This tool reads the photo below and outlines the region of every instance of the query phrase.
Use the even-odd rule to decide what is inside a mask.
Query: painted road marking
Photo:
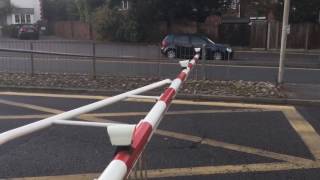
[[[230,107],[246,108],[255,109],[280,110],[279,111],[286,109],[290,110],[294,108],[292,106],[278,105],[253,104],[239,103],[214,102],[206,101],[200,101],[180,100],[174,100],[173,102],[174,104],[193,105],[213,106]],[[107,96],[94,96],[80,95],[60,94],[56,94],[36,93],[30,93],[10,92],[0,92],[0,95],[24,96],[45,97],[67,98],[75,99],[73,98],[82,99],[86,99],[99,100],[107,98]],[[153,103],[154,103],[154,100],[144,99],[136,99],[128,98],[126,101]]]
[[[17,107],[30,109],[49,113],[53,113],[51,114],[47,114],[27,115],[4,115],[0,116],[0,120],[17,119],[37,119],[46,118],[52,116],[52,114],[56,114],[63,112],[63,111],[58,110],[51,108],[40,106],[10,101],[5,101],[0,99],[0,103]],[[226,110],[188,110],[174,111],[170,111],[166,114],[169,115],[176,115],[195,114],[203,114],[224,113],[232,113],[253,112],[268,112],[271,110],[253,109],[228,109]],[[118,117],[137,116],[143,116],[147,114],[149,112],[116,112],[114,113],[90,113],[81,115],[81,117]]]
[[[107,96],[99,96],[81,95],[63,94],[59,94],[41,93],[31,93],[13,92],[0,92],[0,95],[15,96],[20,96],[37,97],[45,97],[62,98],[79,99],[86,99],[99,100],[107,98]]]
[[[309,169],[320,168],[320,164],[316,163],[305,166],[296,165],[291,163],[260,163],[258,164],[250,164],[234,165],[212,166],[195,167],[179,168],[161,169],[151,170],[147,170],[147,175],[148,179],[164,178],[173,177],[198,176],[197,175],[205,176],[203,175],[230,174],[239,173],[262,172],[282,171],[289,170]],[[99,173],[93,173],[91,174],[86,174],[58,176],[31,177],[2,179],[3,180],[91,180],[99,176]]]
[[[94,173],[90,174],[85,174],[69,175],[51,176],[33,177],[15,178],[0,179],[1,180],[92,180],[98,177],[100,175],[97,173]]]
[[[20,107],[28,109],[35,110],[48,113],[52,113],[53,115],[62,113],[65,111],[58,110],[53,108],[43,107],[45,106],[40,106],[24,103],[17,102],[4,100],[0,99],[0,103],[17,107]],[[77,118],[79,118],[83,120],[89,121],[104,122],[115,122],[110,120],[98,118],[91,116],[81,115]]]
[[[194,114],[205,114],[224,113],[233,113],[252,112],[269,112],[268,110],[250,109],[238,109],[236,110],[203,110],[183,111],[172,111],[167,113],[166,115],[175,115]],[[147,114],[149,112],[117,112],[115,113],[90,113],[82,115],[82,116],[87,117],[120,117],[143,116]],[[46,118],[52,116],[52,114],[38,114],[34,115],[4,115],[0,116],[0,120],[9,120],[20,119],[18,120],[25,119],[41,119]]]
[[[175,104],[201,105],[227,107],[248,108],[250,109],[240,109],[235,111],[254,111],[254,112],[267,110],[272,111],[282,111],[294,129],[299,135],[314,156],[316,160],[311,160],[299,157],[272,152],[250,147],[222,142],[210,139],[184,134],[169,131],[159,130],[155,134],[180,140],[185,140],[198,143],[205,144],[210,146],[224,148],[230,150],[257,155],[283,161],[286,162],[274,163],[261,163],[255,164],[233,165],[199,167],[195,167],[148,170],[148,177],[152,178],[181,176],[204,175],[224,174],[248,172],[261,172],[287,170],[302,169],[320,168],[319,153],[320,155],[320,137],[313,128],[297,111],[294,107],[290,106],[267,105],[236,103],[210,102],[200,102],[177,100]],[[3,100],[0,100],[0,102],[9,105],[36,110],[43,112],[55,114],[63,111],[52,108]],[[23,179],[19,178],[14,180],[26,180],[33,179],[37,180],[48,179],[84,179],[91,179],[99,175],[95,173],[93,174],[72,175],[62,176],[40,177],[32,177]],[[80,117],[81,119],[89,121],[109,121],[98,117],[119,116],[122,114],[108,113],[97,113],[93,114],[87,114]],[[185,111],[185,113],[191,114],[195,112],[210,113],[233,112],[229,110],[197,110],[193,111]],[[84,99],[95,98],[106,98],[101,96],[86,96],[84,97],[76,95],[57,95],[64,98],[80,98]],[[121,115],[134,115],[131,113],[136,113],[135,115],[144,115],[145,112],[125,112]],[[174,111],[170,114],[180,114],[184,111]],[[48,94],[42,94],[43,97],[48,97]],[[131,100],[137,102],[145,102],[145,100],[141,101]],[[33,92],[31,96],[36,96]],[[47,114],[37,116],[47,116]]]
[[[268,110],[250,109],[231,109],[229,110],[188,110],[174,111],[170,111],[165,114],[168,115],[176,115],[195,114],[205,114],[224,113],[233,113],[252,112],[269,112]],[[104,117],[114,117],[133,116],[142,116],[147,115],[148,112],[117,112],[113,113],[91,113],[87,114],[87,116]]]
[[[307,159],[299,157],[288,155],[273,152],[255,148],[239,145],[223,142],[207,138],[203,138],[191,135],[162,130],[156,130],[155,134],[163,136],[181,140],[190,141],[196,143],[208,145],[213,147],[217,147],[240,152],[257,155],[260,156],[288,162],[295,164],[307,164],[314,163],[314,161]]]
[[[212,140],[208,139],[203,139],[199,137],[172,132],[168,131],[158,130],[156,133],[160,135],[165,136],[171,137],[182,140],[186,140],[194,142],[200,142],[204,144],[211,145],[216,147],[220,147],[232,150],[258,155],[265,155],[265,157],[270,157],[275,159],[282,160],[294,163],[302,162],[309,163],[307,159],[299,158],[291,156],[286,155],[285,157],[281,156],[281,154],[270,152],[258,149],[243,146],[230,144]],[[57,114],[63,111],[61,111],[56,109],[38,106],[29,104],[13,102],[11,101],[1,101],[0,99],[0,103],[2,103],[19,107],[22,107],[30,109],[37,110],[45,112],[52,112],[56,114]],[[95,114],[91,115],[87,114],[88,115],[84,115],[80,116],[80,118],[87,121],[108,122],[115,122],[113,121],[97,118],[93,115],[98,115],[100,114]],[[134,112],[129,112],[130,115],[141,115],[140,113]],[[111,114],[112,116],[121,115],[121,113],[117,113],[115,114]],[[195,112],[193,111],[186,111],[190,113]],[[101,114],[105,116],[109,113],[103,114],[104,113]],[[201,111],[204,112],[208,112],[206,109],[205,111]],[[170,114],[174,114],[177,112],[174,112]],[[142,115],[145,113],[144,111]],[[125,115],[129,115],[127,114],[125,113]]]
[[[15,120],[19,119],[17,120],[28,119],[42,119],[52,116],[52,114],[40,114],[38,115],[6,115],[0,116],[0,120]]]
[[[48,113],[57,114],[64,112],[62,111],[53,109],[40,106],[29,104],[17,102],[4,100],[2,99],[0,99],[0,103],[3,104],[17,107],[26,108],[28,109],[40,111]]]
[[[302,169],[309,168],[307,169],[319,168],[320,164],[318,163],[310,164],[306,166],[294,165],[296,164],[288,163],[261,163],[257,164],[252,164],[234,165],[212,166],[199,167],[177,168],[165,169],[149,170],[147,171],[148,177],[149,178],[156,178],[175,177],[194,176],[201,175],[201,176],[205,175],[228,174],[238,173],[259,172],[281,171],[288,170],[293,170]]]
[[[293,110],[287,110],[283,111],[284,114],[292,126],[304,142],[316,160],[320,160],[320,137],[319,135],[308,121],[304,119],[302,115],[295,109]]]

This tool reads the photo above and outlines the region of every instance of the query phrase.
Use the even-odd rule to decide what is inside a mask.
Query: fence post
[[[92,44],[92,78],[95,79],[96,79],[96,44],[94,41]]]
[[[206,44],[203,44],[202,47],[202,77],[203,75],[202,79],[205,80],[207,79],[206,72]]]
[[[310,24],[308,23],[307,22],[306,27],[305,42],[305,48],[304,46],[305,51],[307,51],[309,47],[308,48],[309,43],[309,39],[310,29]]]
[[[33,46],[33,42],[30,42],[30,47],[31,53],[30,53],[31,67],[31,75],[33,78],[34,74],[34,56],[33,52],[34,48]]]
[[[271,36],[271,23],[269,19],[267,22],[267,37],[266,46],[266,50],[270,50],[270,46]]]
[[[275,49],[278,49],[279,47],[279,36],[280,26],[279,21],[276,21],[276,28],[275,43]]]

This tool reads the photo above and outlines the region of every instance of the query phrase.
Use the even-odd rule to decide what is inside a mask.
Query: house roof
[[[32,8],[13,8],[12,13],[15,14],[34,14],[34,9]]]

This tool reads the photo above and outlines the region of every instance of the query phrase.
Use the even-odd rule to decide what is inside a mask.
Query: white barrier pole
[[[44,119],[24,126],[20,127],[4,132],[0,134],[0,145],[15,139],[22,136],[38,131],[42,129],[47,128],[52,125],[55,120],[60,120],[71,119],[82,114],[84,114],[95,110],[103,107],[120,101],[128,98],[129,96],[134,95],[140,94],[147,91],[160,87],[166,84],[168,84],[172,81],[170,79],[166,79],[137,89],[121,94],[102,100],[73,110]]]

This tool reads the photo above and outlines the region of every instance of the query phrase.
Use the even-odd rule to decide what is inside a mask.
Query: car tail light
[[[27,28],[24,28],[24,27],[19,30],[22,32],[26,32],[27,30]]]
[[[168,41],[164,40],[162,42],[162,47],[164,48],[168,46],[169,45]]]

